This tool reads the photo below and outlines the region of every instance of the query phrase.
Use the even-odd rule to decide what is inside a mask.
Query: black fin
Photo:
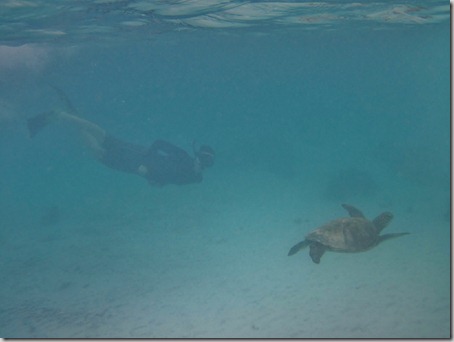
[[[32,138],[46,126],[50,122],[53,115],[53,112],[46,112],[37,115],[31,118],[27,119],[27,125],[29,132],[29,136]]]
[[[79,113],[78,112],[69,99],[65,92],[61,89],[54,85],[50,84],[48,85],[52,88],[53,88],[60,100],[61,101],[63,102],[65,106],[65,110],[72,114],[76,115]]]
[[[295,245],[289,250],[288,255],[289,256],[296,254],[298,251],[308,246],[310,242],[306,240],[303,240]]]
[[[342,204],[342,207],[346,210],[347,210],[350,216],[353,217],[358,217],[365,218],[362,212],[358,209],[348,204]]]

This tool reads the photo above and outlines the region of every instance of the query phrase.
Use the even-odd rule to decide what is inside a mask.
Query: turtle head
[[[393,218],[393,214],[390,212],[384,212],[378,216],[372,221],[376,229],[378,235],[385,227],[386,227]]]

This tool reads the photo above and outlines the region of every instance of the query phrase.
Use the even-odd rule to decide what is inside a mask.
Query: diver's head
[[[213,149],[207,145],[201,145],[199,149],[195,152],[195,156],[198,161],[201,168],[203,169],[209,167],[211,167],[214,163],[214,161],[215,153]]]

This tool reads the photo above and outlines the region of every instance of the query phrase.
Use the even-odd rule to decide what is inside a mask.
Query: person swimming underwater
[[[55,88],[61,99],[66,103],[67,111],[59,111],[55,110],[37,115],[27,120],[27,125],[31,139],[51,122],[62,121],[70,124],[77,128],[98,161],[111,168],[120,171],[135,174],[145,178],[151,185],[182,184],[198,183],[202,181],[203,177],[202,171],[214,164],[215,152],[209,145],[201,145],[197,150],[193,143],[194,157],[192,157],[184,150],[167,141],[159,139],[153,142],[150,148],[121,140],[109,134],[102,128],[94,123],[79,117],[75,109],[62,91]]]

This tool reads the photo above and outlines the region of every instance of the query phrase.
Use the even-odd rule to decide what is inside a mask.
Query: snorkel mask
[[[193,149],[194,155],[198,160],[200,164],[200,165],[203,169],[209,167],[211,167],[214,163],[215,153],[213,149],[207,145],[202,145],[197,150],[196,145],[196,141],[194,141],[193,144]]]

